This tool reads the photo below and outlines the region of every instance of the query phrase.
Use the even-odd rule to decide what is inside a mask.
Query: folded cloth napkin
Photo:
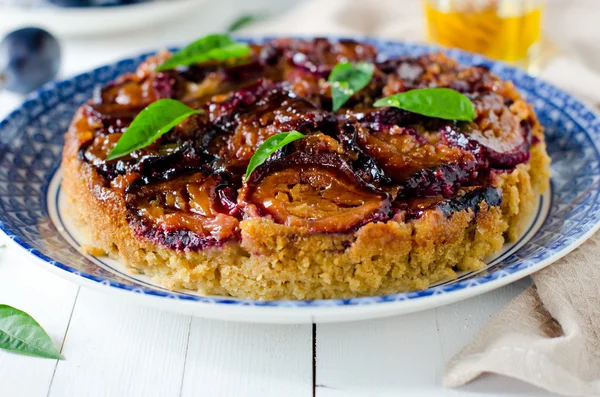
[[[463,385],[485,372],[497,373],[520,379],[550,391],[570,396],[600,396],[600,233],[596,233],[593,237],[572,253],[532,276],[535,284],[519,296],[493,317],[479,332],[475,339],[449,362],[445,370],[444,386],[452,387]]]
[[[533,275],[535,285],[518,297],[484,326],[473,342],[449,362],[444,377],[444,384],[449,387],[464,385],[486,371],[517,378],[554,392],[576,396],[600,395],[600,262],[600,232],[573,253],[547,268]],[[412,0],[380,0],[376,2],[365,0],[313,0],[304,2],[285,16],[246,28],[245,33],[325,35],[366,35],[422,41],[424,29],[421,1]],[[541,76],[572,92],[593,105],[600,105],[600,76],[587,65],[600,60],[590,58],[589,51],[585,54],[563,52],[560,56],[556,56],[541,70]],[[561,28],[562,18],[566,15],[579,20],[581,16],[589,19],[593,8],[588,7],[590,0],[551,0],[547,30],[560,32],[560,44],[564,47],[600,48],[593,33],[586,42],[586,32],[577,31],[578,36],[572,39],[577,45],[569,45],[569,29]]]

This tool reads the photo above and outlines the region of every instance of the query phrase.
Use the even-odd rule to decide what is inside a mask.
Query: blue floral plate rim
[[[99,285],[147,296],[191,303],[200,302],[230,307],[234,306],[262,308],[321,308],[326,309],[346,307],[370,306],[380,303],[402,303],[406,308],[391,310],[396,313],[418,310],[424,307],[432,307],[481,293],[512,282],[544,267],[570,252],[592,235],[600,226],[600,207],[597,203],[598,183],[594,182],[591,187],[595,200],[587,211],[585,219],[577,220],[579,228],[571,228],[572,234],[560,236],[548,247],[542,247],[534,254],[523,260],[519,260],[501,269],[485,275],[425,290],[383,296],[340,299],[285,301],[255,301],[224,297],[207,297],[182,295],[122,284],[113,280],[93,275],[56,260],[35,247],[15,230],[15,224],[6,221],[5,217],[0,217],[0,228],[11,240],[47,265],[64,276],[68,273],[78,281],[95,287]],[[573,128],[580,127],[584,137],[576,135],[576,139],[587,140],[594,152],[594,161],[599,160],[600,120],[593,111],[576,99],[551,84],[535,78],[513,67],[455,49],[441,49],[434,46],[361,37],[353,38],[376,45],[380,51],[391,56],[401,53],[411,55],[441,51],[457,59],[461,64],[484,64],[505,79],[510,76],[522,92],[526,92],[535,105],[552,105],[555,109],[547,112],[559,111],[559,115],[571,120]],[[0,123],[0,133],[10,132],[10,125],[27,118],[36,119],[44,113],[43,103],[50,102],[60,89],[77,89],[78,85],[85,86],[81,81],[91,81],[95,84],[99,77],[116,73],[135,65],[152,53],[148,53],[136,57],[125,59],[111,65],[107,65],[62,81],[50,83],[27,98],[23,104]],[[40,194],[45,198],[50,180],[59,164],[54,164],[52,172]],[[0,144],[0,156],[4,157],[9,148],[5,137]],[[407,301],[430,300],[427,304],[408,305]],[[273,39],[272,37],[247,39],[257,42]]]

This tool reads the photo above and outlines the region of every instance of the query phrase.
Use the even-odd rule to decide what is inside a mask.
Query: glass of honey
[[[522,66],[531,72],[535,71],[540,50],[541,34],[541,22],[542,14],[545,4],[545,0],[423,0],[425,4],[428,37],[431,42],[445,46],[463,49],[467,51],[479,53],[489,57]]]

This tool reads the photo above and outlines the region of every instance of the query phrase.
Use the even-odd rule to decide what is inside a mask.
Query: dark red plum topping
[[[461,196],[441,200],[424,207],[410,207],[400,208],[404,213],[404,219],[407,220],[417,219],[421,217],[425,211],[435,208],[439,208],[444,216],[448,217],[457,212],[469,210],[476,214],[480,211],[481,206],[484,202],[491,207],[500,206],[502,203],[502,195],[499,188],[492,186],[486,186],[468,192]]]
[[[439,195],[446,196],[450,196],[455,194],[461,186],[468,186],[469,182],[474,182],[478,175],[478,167],[476,163],[468,163],[466,164],[448,164],[442,165],[433,169],[419,171],[405,182],[400,185],[399,198],[428,197],[434,197]]]
[[[406,220],[416,219],[426,210],[437,208],[446,216],[469,209],[476,213],[483,202],[497,207],[502,203],[501,190],[489,185],[489,175],[495,172],[506,172],[529,160],[531,146],[540,140],[531,134],[537,122],[533,120],[518,121],[512,109],[516,99],[499,88],[499,80],[483,66],[462,68],[442,55],[429,54],[416,58],[381,59],[372,46],[350,41],[279,39],[261,46],[252,46],[252,56],[239,62],[199,65],[166,72],[149,72],[128,75],[96,91],[93,100],[84,107],[83,114],[94,129],[93,137],[79,148],[81,158],[95,168],[109,186],[127,180],[124,192],[131,222],[137,233],[172,249],[198,250],[239,238],[238,222],[253,216],[268,216],[276,222],[296,222],[299,212],[287,211],[285,205],[271,212],[265,210],[277,205],[273,200],[293,201],[308,196],[312,206],[330,209],[332,204],[349,217],[321,232],[350,232],[369,222],[385,222],[402,210]],[[204,111],[177,126],[149,146],[120,159],[105,162],[106,155],[139,112],[150,103],[161,98],[173,98]],[[373,108],[372,103],[381,97],[411,89],[438,86],[449,87],[467,95],[476,106],[478,117],[472,124],[430,118],[395,108]],[[337,112],[331,112],[331,93],[326,78],[338,62],[374,61],[376,68],[372,82]],[[301,132],[306,137],[276,151],[245,180],[244,175],[251,157],[264,141],[274,134],[293,130]],[[199,93],[199,87],[213,87]]]

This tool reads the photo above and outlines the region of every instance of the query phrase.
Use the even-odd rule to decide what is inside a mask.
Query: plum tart
[[[534,112],[511,83],[499,79],[483,66],[463,67],[441,53],[413,57],[385,58],[371,45],[350,41],[277,39],[262,45],[245,45],[243,52],[227,47],[227,56],[216,56],[214,51],[177,64],[178,54],[163,52],[146,60],[138,69],[97,90],[92,98],[78,110],[66,135],[62,184],[74,216],[88,230],[96,248],[171,289],[190,289],[201,293],[262,300],[340,298],[395,293],[424,288],[440,280],[455,277],[457,272],[482,269],[484,257],[500,250],[505,242],[520,237],[540,195],[548,186],[550,160],[546,152],[543,131]],[[469,99],[474,114],[470,120],[449,119],[396,107],[375,105],[383,98],[430,88],[445,88]],[[116,158],[109,155],[131,130],[136,119],[155,102],[171,98],[196,111],[175,122],[142,147],[136,147]],[[330,79],[338,64],[368,63],[368,76],[360,87]],[[269,153],[250,173],[248,164],[271,137],[292,130],[303,136]],[[336,95],[344,93],[342,106]]]

